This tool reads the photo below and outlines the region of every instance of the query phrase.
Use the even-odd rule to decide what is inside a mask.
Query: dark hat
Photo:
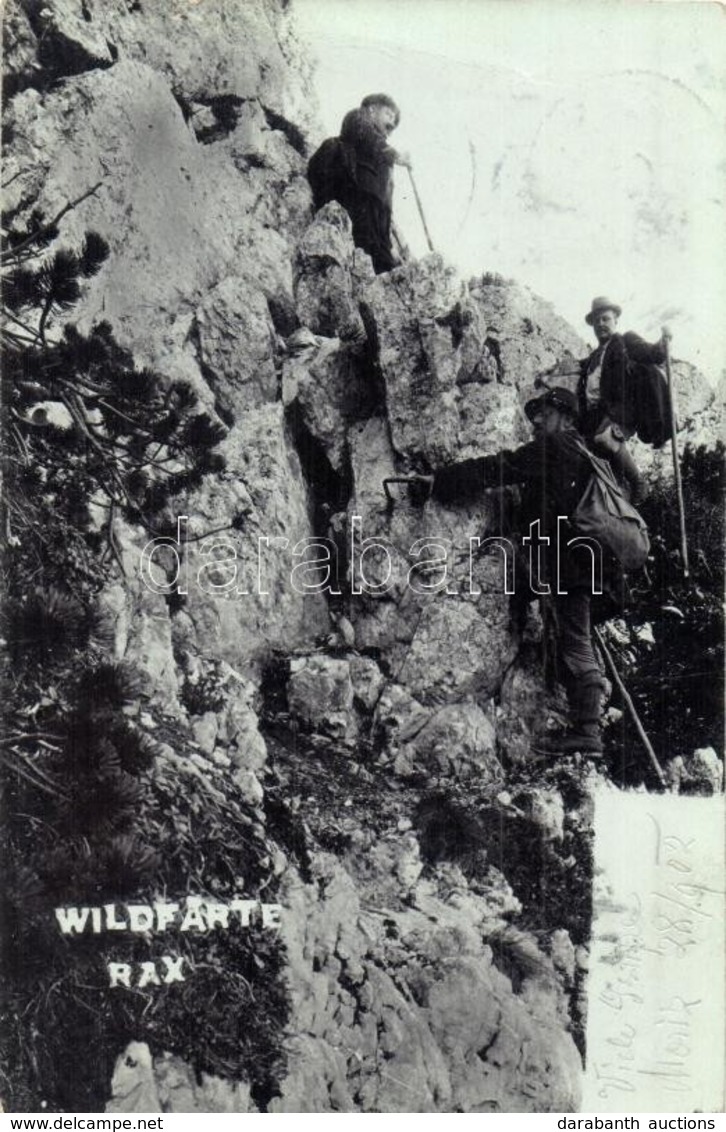
[[[622,312],[622,308],[605,296],[599,296],[592,299],[591,310],[585,315],[585,320],[589,325],[593,325],[594,318],[597,313],[603,310],[613,310],[618,318]]]
[[[530,400],[525,405],[524,410],[529,420],[533,421],[538,413],[547,406],[552,406],[570,415],[573,419],[577,419],[579,412],[578,400],[575,394],[569,390],[561,387],[555,387],[540,396]]]
[[[395,116],[395,125],[398,126],[400,119],[400,109],[393,99],[388,95],[384,93],[376,93],[365,96],[361,103],[361,108],[365,108],[369,106],[380,105],[386,106],[394,112]]]

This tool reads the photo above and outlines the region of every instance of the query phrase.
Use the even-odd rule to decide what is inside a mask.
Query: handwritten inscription
[[[606,820],[614,825],[602,831],[596,826],[596,861],[602,870],[595,902],[595,920],[589,993],[587,1093],[593,1111],[625,1107],[637,1110],[708,1109],[708,1076],[706,1063],[719,1065],[711,1037],[720,1013],[717,1002],[722,995],[723,934],[720,922],[723,886],[710,848],[719,848],[722,801],[713,799],[611,795],[605,804]],[[694,803],[707,807],[714,802],[716,839],[704,848],[709,828],[693,820]],[[598,831],[605,851],[603,861],[598,852]],[[714,1069],[713,1091],[718,1095],[718,1070]]]

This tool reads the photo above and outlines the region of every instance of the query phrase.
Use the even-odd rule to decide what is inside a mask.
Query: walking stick
[[[411,166],[407,166],[415,199],[426,237],[429,249],[433,253],[435,250],[429,232],[423,210],[421,201],[414,178]]]
[[[644,729],[631,698],[617,670],[612,656],[599,629],[595,627],[594,632],[598,645],[604,657],[607,666],[634,723],[661,785],[667,787],[667,780],[650,741]]]
[[[391,231],[399,250],[400,257],[402,262],[405,263],[410,260],[410,252],[405,242],[400,234],[396,225],[392,222],[391,227]]]
[[[671,440],[674,475],[678,504],[683,571],[685,579],[689,579],[689,564],[682,484],[677,442],[677,422],[672,377],[670,350],[670,333],[666,326],[662,329],[665,354],[665,365],[670,406],[671,426],[672,435]]]

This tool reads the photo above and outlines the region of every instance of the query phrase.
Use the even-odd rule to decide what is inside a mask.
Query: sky
[[[588,338],[584,317],[594,295],[607,294],[624,308],[621,326],[654,339],[666,321],[674,332],[673,354],[696,363],[714,383],[726,366],[726,11],[721,3],[654,0],[294,0],[298,26],[318,63],[316,75],[321,137],[337,134],[344,113],[372,91],[388,91],[401,106],[402,122],[390,141],[412,155],[414,175],[434,245],[466,278],[492,270],[531,286]],[[415,255],[428,250],[406,170],[397,169],[394,217]]]

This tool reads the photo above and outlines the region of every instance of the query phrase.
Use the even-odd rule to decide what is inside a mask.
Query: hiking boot
[[[535,741],[535,749],[542,753],[565,754],[579,753],[594,756],[602,755],[603,749],[599,724],[601,714],[602,694],[602,684],[599,677],[584,684],[571,682],[567,689],[573,723],[571,728],[543,735]]]
[[[592,733],[586,733],[585,728],[554,731],[535,740],[534,748],[539,753],[565,755],[578,753],[592,757],[600,757],[604,754],[601,738],[597,729]]]

